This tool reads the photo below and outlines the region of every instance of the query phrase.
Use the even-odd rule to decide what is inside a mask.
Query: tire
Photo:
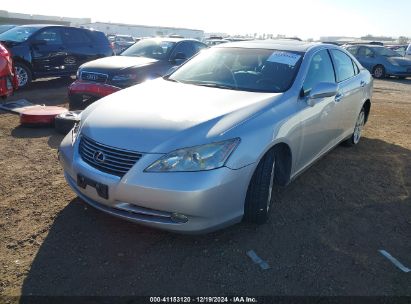
[[[350,147],[354,146],[358,144],[361,138],[362,130],[365,124],[365,110],[363,106],[358,116],[354,127],[354,131],[350,138],[345,141],[344,140],[344,145]]]
[[[269,210],[272,204],[273,199],[272,192],[274,185],[275,161],[275,151],[271,150],[262,158],[253,174],[252,178],[248,187],[244,209],[244,220],[251,223],[262,224],[267,222]]]
[[[63,134],[65,135],[69,133],[72,128],[74,127],[75,123],[79,121],[79,115],[82,111],[69,111],[56,116],[54,122],[55,128],[58,133]]]
[[[70,111],[77,110],[83,110],[85,106],[84,100],[82,95],[69,95],[69,109]]]
[[[377,79],[381,79],[385,78],[386,74],[385,69],[383,65],[378,65],[373,68],[373,77]]]
[[[15,69],[18,80],[18,84],[19,88],[24,88],[29,86],[32,80],[32,74],[30,68],[26,65],[20,62],[16,62],[15,65]]]

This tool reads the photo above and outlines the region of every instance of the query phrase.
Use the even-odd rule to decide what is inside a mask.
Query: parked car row
[[[401,79],[408,77],[411,77],[411,59],[401,56],[396,52],[386,47],[374,45],[358,45],[349,45],[345,47],[350,53],[354,55],[361,64],[363,66],[370,71],[375,78],[383,78],[387,76],[395,76]]]
[[[141,39],[136,39],[129,35],[110,35],[112,36],[107,36],[109,40],[110,41],[115,55],[121,54],[121,52],[122,52],[140,40]]]

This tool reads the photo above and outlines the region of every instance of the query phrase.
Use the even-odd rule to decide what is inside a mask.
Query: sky
[[[2,1],[0,9],[20,13],[51,15],[69,17],[90,18],[94,21],[191,28],[204,30],[206,32],[222,32],[230,34],[245,34],[264,33],[277,35],[296,36],[306,39],[311,38],[317,39],[321,36],[339,36],[360,37],[368,34],[398,37],[403,36],[411,37],[411,0],[279,0],[239,0],[235,1],[223,0],[207,0],[203,1],[189,0],[122,0],[118,1],[96,0],[71,0],[67,3],[56,0],[16,0],[14,1]]]

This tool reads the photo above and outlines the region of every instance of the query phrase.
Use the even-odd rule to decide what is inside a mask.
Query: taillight
[[[9,56],[10,54],[8,50],[1,44],[0,45],[0,55],[5,56]]]

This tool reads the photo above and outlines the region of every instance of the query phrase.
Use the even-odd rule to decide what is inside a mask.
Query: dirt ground
[[[276,191],[276,204],[269,222],[259,227],[246,224],[239,224],[221,231],[201,236],[183,236],[147,228],[106,215],[82,203],[67,186],[56,153],[61,137],[51,129],[32,129],[20,127],[18,116],[0,111],[0,295],[224,295],[411,295],[411,273],[403,273],[379,253],[380,248],[386,250],[405,265],[411,268],[411,80],[389,80],[375,81],[374,97],[369,121],[362,142],[355,148],[337,147],[287,187]],[[30,89],[18,92],[12,99],[26,98],[33,102],[51,105],[66,104],[66,90],[69,80],[36,81]],[[263,270],[246,256],[247,250],[253,250],[270,265],[270,269]]]

